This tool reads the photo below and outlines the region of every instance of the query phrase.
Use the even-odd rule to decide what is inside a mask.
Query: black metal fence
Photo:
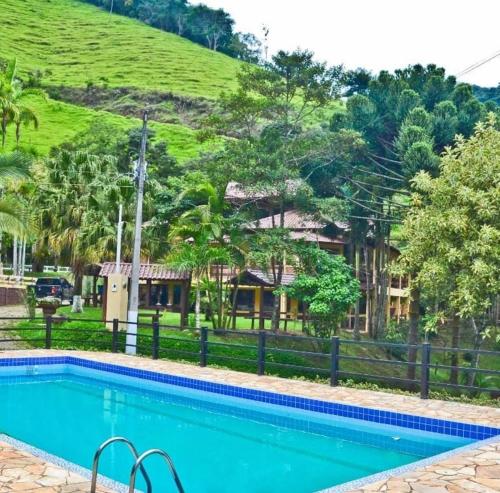
[[[348,379],[360,382],[373,382],[407,390],[419,391],[422,399],[428,398],[430,389],[441,389],[458,393],[486,393],[493,398],[500,398],[500,373],[491,362],[500,361],[500,352],[488,350],[434,346],[427,342],[418,345],[400,344],[367,340],[353,340],[336,337],[325,339],[267,331],[233,330],[218,331],[204,327],[199,330],[161,324],[158,317],[153,316],[150,323],[132,323],[115,319],[110,321],[48,317],[44,319],[12,318],[0,318],[0,349],[25,349],[26,347],[72,349],[94,349],[116,353],[125,352],[153,358],[179,359],[197,363],[201,366],[220,365],[242,371],[255,372],[259,375],[274,374],[291,377],[304,376],[322,377],[335,386]],[[477,357],[488,359],[490,367],[476,366]],[[126,332],[126,326],[135,328],[136,335]]]

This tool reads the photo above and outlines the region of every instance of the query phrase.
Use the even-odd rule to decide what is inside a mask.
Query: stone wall
[[[21,288],[0,286],[0,306],[22,304],[24,299],[25,289]]]

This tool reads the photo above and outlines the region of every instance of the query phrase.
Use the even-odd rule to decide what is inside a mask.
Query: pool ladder
[[[179,493],[184,493],[183,487],[172,460],[166,452],[160,449],[151,449],[139,455],[138,451],[131,441],[123,437],[112,437],[101,444],[95,453],[93,461],[91,485],[90,493],[96,493],[99,461],[103,451],[110,445],[117,442],[125,443],[136,460],[131,470],[129,484],[129,493],[134,493],[137,473],[140,470],[145,480],[147,487],[147,493],[152,493],[152,484],[143,464],[145,459],[153,455],[158,455],[162,457],[167,465],[176,485],[177,489]]]

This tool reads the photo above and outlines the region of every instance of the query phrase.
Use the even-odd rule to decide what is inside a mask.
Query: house
[[[282,227],[287,229],[291,240],[315,243],[320,248],[333,254],[350,258],[351,241],[349,224],[339,221],[329,223],[310,215],[291,208],[284,212]],[[237,289],[234,315],[246,316],[251,319],[259,321],[259,327],[263,328],[265,319],[269,319],[273,310],[276,285],[271,269],[264,271],[249,265],[244,271],[233,277],[233,283]],[[360,318],[365,329],[368,330],[368,299],[374,300],[377,287],[375,261],[377,250],[373,241],[369,237],[367,241],[370,264],[367,268],[363,261],[360,272],[362,295],[360,302]],[[409,298],[406,290],[407,278],[389,275],[387,286],[387,319],[401,320],[408,316]],[[273,212],[273,193],[247,192],[234,181],[227,186],[226,200],[240,208],[247,202],[257,203],[260,210]],[[297,299],[289,299],[283,293],[280,297],[280,317],[284,320],[304,320],[304,309]],[[244,225],[249,233],[280,227],[281,215],[272,213]],[[285,265],[282,281],[282,285],[290,284],[295,278],[295,271],[291,265]],[[392,261],[400,253],[396,248],[385,245]],[[288,184],[292,191],[300,186],[298,180],[291,180]],[[347,322],[347,327],[352,329],[354,314],[350,313]],[[361,258],[365,258],[362,251]]]

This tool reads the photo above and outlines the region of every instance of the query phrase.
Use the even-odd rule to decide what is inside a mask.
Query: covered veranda
[[[245,269],[240,275],[233,278],[232,281],[236,294],[236,302],[233,312],[232,323],[234,328],[236,321],[236,317],[242,317],[251,321],[251,329],[257,328],[264,331],[266,320],[271,320],[276,296],[274,292],[276,288],[272,275],[259,269]],[[288,298],[285,294],[279,295],[280,315],[280,320],[282,326],[283,324],[286,331],[288,321],[295,321],[303,318],[301,304],[295,299]],[[282,285],[285,286],[290,284],[295,278],[295,274],[289,273],[285,273],[282,277]]]

